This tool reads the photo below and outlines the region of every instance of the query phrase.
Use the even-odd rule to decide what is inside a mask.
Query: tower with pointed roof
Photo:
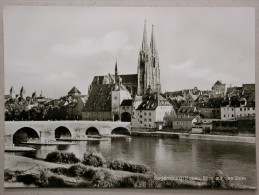
[[[25,91],[23,85],[20,91],[20,97],[23,98],[24,98]]]
[[[15,95],[15,90],[14,92],[13,86],[11,87],[9,93],[10,91],[9,95],[10,94],[9,98],[14,99]]]
[[[148,46],[147,40],[146,25],[146,21],[145,20],[144,27],[143,38],[138,60],[138,71],[137,69],[138,75],[138,88],[137,92],[140,96],[146,93],[147,89],[148,90],[152,92],[161,92],[160,76],[159,61],[158,53],[156,47],[154,32],[154,25],[152,25],[152,28],[150,46]]]

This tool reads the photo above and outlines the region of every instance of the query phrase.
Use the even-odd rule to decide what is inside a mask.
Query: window
[[[224,116],[225,117],[226,117],[225,113]]]
[[[242,111],[242,108],[240,108],[240,111]]]
[[[232,116],[233,117],[234,117],[233,113]]]
[[[144,114],[146,117],[146,112]]]
[[[134,111],[133,114],[134,116]]]
[[[145,126],[146,128],[146,123]]]
[[[140,115],[140,118],[142,118],[142,115]]]
[[[150,122],[153,120],[149,119],[149,123]]]
[[[234,108],[232,108],[232,111],[234,111]]]
[[[148,120],[145,118],[144,121],[145,122]]]
[[[142,120],[140,120],[140,124],[142,124]]]
[[[151,112],[149,112],[149,116],[151,116]]]

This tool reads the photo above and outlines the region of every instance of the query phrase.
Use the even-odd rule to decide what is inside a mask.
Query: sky
[[[254,8],[197,8],[161,7],[139,8],[91,7],[19,6],[4,7],[3,17],[4,45],[5,94],[9,93],[12,85],[18,94],[22,86],[25,88],[25,94],[30,96],[35,90],[39,96],[41,91],[45,97],[58,98],[67,94],[70,89],[75,85],[83,94],[87,94],[89,86],[94,76],[106,75],[109,73],[114,74],[114,67],[117,59],[119,74],[137,74],[138,57],[143,35],[144,23],[146,19],[148,41],[150,41],[151,29],[153,24],[160,66],[161,87],[163,92],[190,89],[196,86],[202,90],[209,90],[216,81],[220,80],[228,86],[240,86],[244,83],[255,83],[255,17]]]

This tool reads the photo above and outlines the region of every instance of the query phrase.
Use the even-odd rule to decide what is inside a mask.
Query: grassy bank
[[[169,177],[162,178],[153,173],[149,167],[145,165],[121,159],[115,159],[110,162],[104,159],[100,153],[92,152],[87,152],[82,159],[73,164],[67,164],[71,162],[60,158],[66,158],[72,154],[58,154],[57,162],[49,157],[45,160],[38,160],[17,156],[9,156],[4,159],[13,162],[6,166],[5,173],[5,181],[9,183],[12,182],[21,182],[27,185],[33,185],[39,187],[103,187],[108,188],[115,187],[119,188],[123,187],[130,188],[230,188],[234,187],[228,181],[215,179],[218,177],[224,177],[224,174],[220,172],[215,175],[212,180],[208,181],[189,179],[176,180]],[[50,156],[54,157],[56,156],[50,153]],[[49,160],[53,162],[47,162],[46,160]]]

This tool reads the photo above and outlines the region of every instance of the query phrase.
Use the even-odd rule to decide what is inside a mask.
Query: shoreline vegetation
[[[235,185],[230,181],[226,179],[227,177],[219,170],[216,174],[209,179],[203,180],[189,177],[189,178],[174,179],[178,177],[171,176],[169,177],[162,177],[155,174],[147,165],[134,162],[123,159],[115,159],[108,162],[102,155],[102,154],[95,151],[87,151],[84,155],[82,160],[78,158],[72,153],[55,151],[48,154],[45,160],[33,159],[21,156],[5,155],[5,171],[4,173],[5,187],[12,186],[11,183],[22,183],[26,186],[35,187],[78,187],[101,188],[173,188],[200,188],[233,189],[243,188],[245,187]]]

